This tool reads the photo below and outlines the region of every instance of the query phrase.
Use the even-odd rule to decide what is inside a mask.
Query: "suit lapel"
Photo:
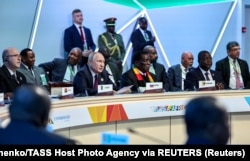
[[[198,66],[198,76],[199,78],[197,79],[202,80],[206,80],[200,68]]]

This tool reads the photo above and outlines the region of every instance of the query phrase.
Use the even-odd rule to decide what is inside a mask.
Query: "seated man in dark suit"
[[[185,113],[184,118],[185,120],[186,130],[188,137],[187,142],[186,140],[186,145],[223,145],[227,144],[227,142],[230,136],[228,117],[228,115],[225,107],[219,104],[216,98],[215,97],[207,96],[201,96],[203,97],[198,97],[193,99],[189,101],[185,107]]]
[[[212,59],[211,54],[207,51],[203,50],[198,53],[198,60],[199,66],[186,74],[186,79],[184,82],[184,86],[185,90],[193,91],[194,90],[199,89],[199,81],[203,81],[202,80],[206,81],[210,81],[214,80],[215,82],[215,88],[211,88],[211,90],[218,89],[216,90],[224,89],[224,82],[220,73],[211,69],[212,63]]]
[[[166,92],[169,91],[171,91],[168,78],[166,73],[166,69],[165,69],[164,65],[157,62],[158,57],[157,52],[155,47],[150,45],[148,45],[144,47],[143,51],[149,54],[150,58],[150,62],[151,62],[149,71],[154,74],[155,74],[157,78],[157,82],[161,82],[163,83],[163,87]]]
[[[76,73],[80,68],[79,64],[81,60],[82,56],[82,51],[80,48],[76,47],[72,49],[71,50],[67,59],[57,58],[55,58],[52,62],[48,62],[40,64],[39,65],[40,68],[41,66],[48,75],[50,83],[51,82],[73,82],[74,77]]]
[[[14,145],[45,145],[45,144],[49,145],[62,144],[75,144],[74,141],[47,131],[45,128],[48,122],[49,118],[49,114],[51,107],[51,101],[48,95],[47,91],[44,87],[35,85],[23,85],[16,90],[14,94],[14,98],[9,108],[10,122],[5,129],[0,130],[0,144],[3,145],[11,144]]]
[[[226,47],[227,51],[227,57],[220,60],[216,62],[215,70],[221,72],[223,79],[226,85],[226,88],[233,89],[250,89],[250,78],[249,67],[247,61],[243,60],[239,58],[240,52],[240,48],[238,42],[232,41],[233,42],[229,42]]]
[[[133,61],[134,65],[131,69],[126,72],[122,74],[121,81],[121,88],[124,87],[128,86],[133,85],[131,89],[132,93],[138,93],[144,92],[146,85],[147,82],[156,82],[157,80],[157,79],[156,75],[150,72],[149,73],[150,63],[150,57],[148,53],[142,51],[138,51],[138,52],[134,54]]]
[[[24,75],[16,69],[20,68],[21,62],[21,57],[19,54],[18,50],[15,48],[8,48],[4,50],[2,54],[3,65],[0,69],[0,92],[3,92],[5,98],[10,98],[10,100],[13,96],[13,92],[17,89],[16,88],[24,84],[26,84],[26,79]]]
[[[192,52],[186,51],[182,53],[181,58],[181,63],[179,64],[174,65],[168,68],[168,73],[167,73],[169,80],[172,91],[184,91],[184,81],[186,78],[186,73],[194,69],[193,66],[193,60],[194,60]]]
[[[98,94],[98,85],[111,84],[113,85],[113,94],[116,92],[114,91],[118,89],[117,88],[110,79],[109,76],[108,72],[105,70],[104,71],[105,65],[105,60],[103,54],[99,52],[93,52],[89,55],[88,64],[85,64],[81,70],[76,73],[73,84],[74,90],[74,94],[77,96],[93,96]]]

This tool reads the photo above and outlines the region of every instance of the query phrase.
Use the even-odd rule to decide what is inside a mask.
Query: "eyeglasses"
[[[14,54],[16,55],[8,55],[5,57],[16,57],[20,58],[22,56],[18,54]]]

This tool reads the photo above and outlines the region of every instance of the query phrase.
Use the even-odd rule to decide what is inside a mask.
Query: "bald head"
[[[45,127],[48,121],[48,118],[51,106],[51,102],[47,91],[44,87],[40,86],[30,85],[25,85],[21,86],[15,91],[13,101],[9,108],[9,111],[11,120],[26,121],[31,122],[37,126],[40,127]]]
[[[76,65],[77,64],[81,61],[82,57],[82,50],[80,48],[76,47],[75,47],[71,49],[68,56],[68,63],[72,65]]]
[[[192,67],[194,58],[193,59],[193,55],[190,51],[186,51],[182,53],[181,59],[181,63],[185,68],[189,68]]]

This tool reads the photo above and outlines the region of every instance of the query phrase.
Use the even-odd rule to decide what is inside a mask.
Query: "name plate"
[[[162,82],[152,82],[150,83],[146,83],[146,89],[144,90],[150,90],[159,89],[163,89],[163,85]]]
[[[98,85],[98,93],[102,93],[111,92],[113,91],[113,85],[112,84],[109,84],[105,85]]]
[[[215,81],[213,80],[209,81],[199,81],[199,88],[206,88],[211,87],[215,87]]]
[[[51,96],[56,97],[61,99],[72,98],[74,97],[73,87],[52,87],[51,90]]]

